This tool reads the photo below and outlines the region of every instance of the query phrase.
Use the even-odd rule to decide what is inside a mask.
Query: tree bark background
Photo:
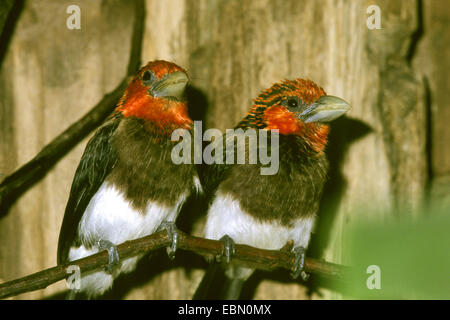
[[[328,152],[332,167],[311,249],[313,255],[338,263],[345,262],[342,245],[346,229],[353,220],[365,215],[382,218],[400,211],[412,218],[418,215],[430,182],[433,195],[444,193],[450,173],[450,114],[446,96],[448,89],[449,57],[447,24],[450,13],[450,3],[434,0],[385,1],[305,0],[301,1],[249,0],[146,0],[146,26],[142,56],[143,63],[157,58],[171,60],[186,68],[191,76],[191,112],[194,118],[204,120],[203,127],[231,128],[243,117],[257,93],[280,79],[300,77],[313,79],[329,93],[344,98],[354,106],[347,116],[334,124]],[[38,0],[26,1],[2,62],[0,74],[0,174],[7,175],[34,156],[42,147],[84,113],[122,80],[126,73],[134,15],[133,6],[124,1],[65,1]],[[0,221],[0,279],[11,280],[55,265],[58,234],[73,175],[86,143],[86,138],[56,165],[46,177],[23,195]],[[199,258],[180,251],[174,262],[169,262],[163,252],[152,259],[144,259],[136,272],[121,278],[107,298],[146,299],[189,299],[200,281],[205,263]],[[258,273],[252,279],[253,297],[261,299],[308,299],[306,287],[286,282],[289,276]],[[179,227],[200,236],[203,217],[189,213],[180,217]],[[22,295],[16,298],[59,298],[66,285],[61,282],[44,290]],[[81,30],[68,30],[66,7],[77,3],[81,9]],[[368,30],[366,8],[373,3],[381,8],[381,30]],[[338,297],[332,291],[320,290],[323,297]]]

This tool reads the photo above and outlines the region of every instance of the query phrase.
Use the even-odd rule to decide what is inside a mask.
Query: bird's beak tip
[[[300,114],[300,118],[306,123],[313,122],[329,122],[334,120],[340,117],[351,109],[351,105],[341,98],[329,95],[325,95],[317,100],[310,106],[304,111]]]
[[[173,97],[178,99],[182,99],[186,87],[189,80],[188,76],[183,71],[178,71],[170,74],[165,77],[156,87],[153,92],[154,96],[161,97]]]

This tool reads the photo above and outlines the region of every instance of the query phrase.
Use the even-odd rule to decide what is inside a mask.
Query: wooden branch
[[[104,268],[108,263],[108,255],[105,250],[94,255],[35,273],[25,277],[0,284],[0,299],[17,295],[23,293],[45,288],[51,284],[71,276],[66,271],[69,266],[77,265],[80,269],[81,274]],[[230,263],[262,270],[271,270],[282,268],[289,270],[293,270],[295,257],[291,251],[292,242],[280,250],[266,250],[238,244],[235,245],[235,252]],[[118,246],[119,255],[122,260],[139,254],[144,254],[167,246],[171,243],[166,230],[145,237],[126,242]],[[221,256],[224,250],[224,242],[206,239],[189,235],[179,230],[178,248],[204,256]],[[349,278],[350,268],[306,257],[305,271],[338,281],[344,281]]]
[[[4,60],[6,56],[11,39],[24,6],[25,0],[4,0],[0,5],[0,69],[2,68]]]
[[[145,0],[140,0],[135,2],[136,10],[134,26],[131,44],[131,49],[127,71],[127,76],[113,91],[108,94],[84,116],[79,120],[73,124],[46,146],[31,160],[3,180],[0,185],[0,217],[6,215],[11,204],[13,204],[17,198],[38,181],[43,178],[50,169],[70,150],[81,140],[104,121],[109,114],[113,111],[125,88],[128,82],[130,77],[134,75],[141,64],[140,60],[145,22]]]
[[[10,205],[24,192],[35,183],[44,177],[49,170],[71,149],[92,130],[98,126],[112,112],[126,85],[127,81],[123,80],[117,88],[107,95],[83,117],[68,128],[40,151],[34,158],[10,175],[5,178],[0,185],[0,217],[6,214]]]
[[[133,76],[139,68],[141,64],[141,54],[143,42],[143,37],[145,29],[146,7],[145,0],[134,0],[135,8],[135,18],[134,25],[131,42],[131,49],[127,71],[127,76]]]

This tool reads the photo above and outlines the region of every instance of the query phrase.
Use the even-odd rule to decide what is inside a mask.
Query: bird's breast
[[[188,193],[180,194],[177,201],[171,205],[160,203],[156,201],[149,200],[146,205],[144,211],[136,209],[132,204],[114,184],[104,182],[89,203],[84,213],[79,225],[78,235],[83,243],[93,245],[97,239],[104,239],[116,244],[135,239],[148,235],[154,232],[164,220],[174,221],[181,206],[187,198]]]
[[[187,164],[177,165],[172,161],[171,154],[173,145],[171,141],[165,141],[155,142],[154,138],[146,132],[141,123],[136,120],[130,119],[126,119],[119,126],[117,132],[112,141],[118,160],[114,168],[109,175],[106,180],[121,190],[126,199],[130,201],[135,208],[141,211],[145,211],[149,200],[169,206],[177,202],[180,196],[188,190],[195,190],[195,183],[194,178],[197,174],[193,164]]]
[[[307,248],[314,222],[315,216],[300,217],[293,222],[291,226],[282,225],[278,220],[267,221],[263,221],[248,213],[241,205],[240,201],[236,199],[233,195],[219,190],[208,212],[207,222],[205,228],[205,237],[217,240],[226,235],[230,236],[236,243],[245,244],[264,249],[279,249],[285,245],[288,240],[293,240],[296,246],[302,246]]]

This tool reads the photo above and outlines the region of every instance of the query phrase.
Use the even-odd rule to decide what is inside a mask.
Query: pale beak
[[[184,94],[185,89],[189,79],[185,72],[178,71],[169,74],[162,79],[156,82],[151,86],[150,90],[151,94],[155,97],[172,97],[178,100],[182,99]]]
[[[329,122],[334,120],[338,118],[347,112],[351,107],[347,102],[340,98],[333,96],[325,95],[327,96],[323,96],[314,102],[305,110],[299,114],[299,118],[305,123],[314,122]]]

